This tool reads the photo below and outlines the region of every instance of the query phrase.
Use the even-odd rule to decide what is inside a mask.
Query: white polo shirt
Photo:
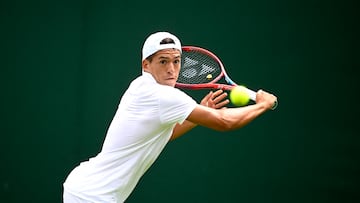
[[[101,152],[96,156],[82,163],[71,172],[64,184],[64,189],[68,192],[83,199],[94,202],[115,202],[120,203],[125,201],[132,191],[141,177],[157,158],[169,140],[176,123],[182,123],[195,108],[197,104],[194,100],[183,92],[173,87],[158,84],[150,74],[144,72],[143,75],[133,81],[121,99],[118,109],[108,130]]]

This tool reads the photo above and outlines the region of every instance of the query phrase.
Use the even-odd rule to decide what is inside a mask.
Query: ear
[[[149,67],[149,63],[151,63],[149,61],[145,59],[145,60],[142,61],[142,67],[144,71],[148,71]]]

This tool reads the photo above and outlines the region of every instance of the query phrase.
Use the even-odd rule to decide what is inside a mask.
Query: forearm
[[[250,105],[245,107],[239,108],[233,108],[225,109],[223,110],[221,118],[223,119],[223,126],[220,125],[218,130],[233,130],[241,128],[249,123],[262,114],[266,111],[268,110],[268,108],[262,104],[253,104],[255,105]]]

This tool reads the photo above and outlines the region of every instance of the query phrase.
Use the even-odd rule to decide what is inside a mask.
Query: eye
[[[167,63],[167,61],[166,60],[162,60],[161,59],[160,64],[164,64],[163,65]]]
[[[174,64],[179,64],[180,62],[179,58],[178,60],[177,58],[174,62]]]

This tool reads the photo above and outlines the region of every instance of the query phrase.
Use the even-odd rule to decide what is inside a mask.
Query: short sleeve
[[[188,116],[193,111],[197,104],[195,100],[194,99],[177,88],[167,87],[162,92],[159,103],[160,107],[160,119],[162,123],[183,123]]]

